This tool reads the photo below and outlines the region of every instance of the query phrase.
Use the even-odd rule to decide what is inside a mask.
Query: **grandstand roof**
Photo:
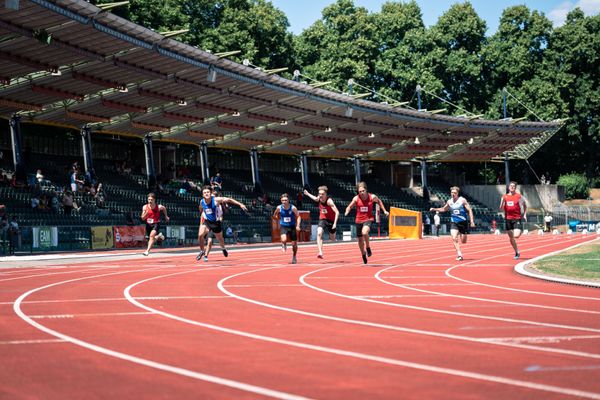
[[[527,158],[561,127],[561,122],[534,122],[511,120],[487,120],[465,117],[456,117],[397,107],[356,98],[287,79],[253,67],[239,64],[169,38],[105,11],[83,0],[19,0],[19,10],[0,7],[0,115],[6,118],[18,112],[24,121],[69,127],[77,129],[88,123],[94,132],[115,133],[142,137],[147,134],[166,140],[191,143],[207,142],[211,146],[328,157],[360,156],[367,159],[390,160],[407,160],[419,158],[442,161],[486,161],[508,152],[510,158]]]

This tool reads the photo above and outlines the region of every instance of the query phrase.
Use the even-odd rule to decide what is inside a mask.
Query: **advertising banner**
[[[58,231],[57,227],[52,227],[43,226],[39,227],[32,227],[33,243],[33,248],[45,250],[58,246]]]
[[[92,249],[109,249],[114,247],[114,243],[113,226],[95,226],[90,228],[91,230],[91,245]]]
[[[139,225],[137,226],[116,226],[113,228],[114,232],[114,242],[116,248],[124,248],[141,247],[146,244],[145,233],[145,225]]]

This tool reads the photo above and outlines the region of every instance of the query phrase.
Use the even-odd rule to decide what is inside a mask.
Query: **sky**
[[[487,29],[486,36],[494,34],[497,30],[499,20],[503,10],[510,6],[525,4],[532,10],[543,12],[553,23],[555,27],[562,25],[568,12],[577,7],[581,8],[586,15],[597,15],[600,11],[600,0],[522,0],[518,1],[508,0],[469,0],[479,17],[486,21]],[[322,9],[336,0],[271,0],[272,4],[285,13],[290,24],[290,30],[295,34],[299,34],[322,16]],[[417,0],[423,15],[423,21],[427,27],[435,24],[440,16],[453,4],[464,2],[455,0]],[[373,12],[379,12],[385,0],[353,0],[356,6],[364,7]]]

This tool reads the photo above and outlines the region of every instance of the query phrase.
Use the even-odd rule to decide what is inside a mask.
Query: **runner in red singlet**
[[[345,215],[348,216],[352,208],[356,206],[357,208],[355,221],[359,248],[362,256],[363,263],[367,265],[367,257],[371,257],[372,253],[369,242],[369,236],[370,228],[375,219],[374,216],[374,205],[377,203],[387,217],[389,214],[382,202],[376,195],[367,192],[367,186],[365,182],[358,182],[357,187],[358,195],[356,195],[347,207],[345,211]]]
[[[325,230],[327,230],[332,241],[336,239],[336,231],[337,221],[339,217],[339,212],[331,197],[328,196],[328,190],[327,186],[320,186],[318,189],[318,196],[314,196],[306,190],[304,190],[304,194],[316,202],[318,202],[319,210],[319,219],[317,231],[317,235],[318,253],[317,257],[321,259],[323,258],[323,235]]]
[[[523,229],[522,221],[527,221],[526,210],[527,212],[527,206],[525,201],[521,195],[516,192],[517,183],[512,180],[509,184],[509,193],[502,196],[499,209],[505,212],[505,227],[515,254],[514,259],[519,259],[520,253],[515,240],[520,237]]]
[[[159,233],[160,223],[160,212],[164,213],[166,222],[169,222],[167,210],[163,205],[158,205],[156,202],[156,197],[154,193],[149,193],[147,198],[148,202],[142,209],[141,219],[146,223],[146,236],[148,240],[148,245],[147,249],[143,254],[144,256],[148,256],[152,247],[156,240],[164,240],[164,234]]]

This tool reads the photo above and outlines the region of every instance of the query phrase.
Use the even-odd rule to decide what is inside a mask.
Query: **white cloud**
[[[583,11],[585,15],[594,15],[600,13],[600,0],[579,0],[574,4],[569,1],[562,2],[547,14],[548,18],[552,21],[554,26],[559,26],[563,25],[566,19],[567,14],[575,8],[578,7]]]

